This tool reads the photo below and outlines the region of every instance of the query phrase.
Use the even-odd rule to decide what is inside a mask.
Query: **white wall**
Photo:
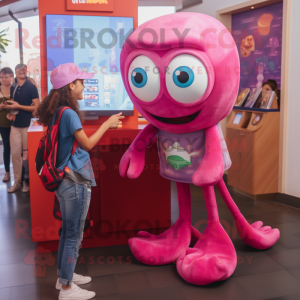
[[[175,6],[139,6],[138,9],[138,24],[139,26],[148,21],[155,18],[166,15],[171,14],[176,12],[176,10]]]
[[[300,0],[291,0],[291,9],[290,22],[291,26],[289,52],[289,74],[288,105],[287,128],[287,140],[286,163],[286,191],[285,193],[293,196],[300,197],[300,120],[299,116],[300,110],[299,82],[300,60],[299,54],[300,42],[299,36],[300,20],[299,16],[300,6]]]
[[[209,15],[213,17],[216,17],[216,11],[221,9],[225,8],[242,3],[249,1],[239,0],[204,0],[203,3],[187,9],[183,11],[196,12],[197,12]]]
[[[22,23],[22,28],[24,33],[23,36],[28,36],[23,45],[24,64],[27,64],[29,59],[36,58],[40,56],[40,49],[39,42],[35,41],[40,35],[39,30],[39,18],[40,17],[36,16],[29,17],[20,19]],[[20,63],[19,49],[18,40],[18,24],[13,20],[11,20],[6,22],[0,23],[0,31],[9,28],[6,38],[11,41],[5,49],[7,53],[1,53],[1,68],[5,67],[9,67],[14,70],[16,65]]]
[[[287,125],[286,163],[285,176],[286,174],[286,182],[285,193],[300,198],[300,119],[299,115],[300,111],[300,98],[298,84],[299,86],[300,58],[299,54],[300,44],[299,34],[300,22],[299,14],[300,8],[300,0],[291,0],[290,33],[289,58],[289,73],[288,102]],[[201,4],[184,11],[187,11],[203,13],[216,18],[216,11],[225,8],[241,3],[248,2],[241,0],[208,0],[210,1],[205,1]]]

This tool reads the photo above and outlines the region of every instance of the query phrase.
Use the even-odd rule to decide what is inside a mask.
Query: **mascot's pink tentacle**
[[[154,125],[148,124],[139,134],[121,159],[119,172],[121,176],[125,178],[127,177],[131,179],[138,178],[144,169],[145,161],[145,152],[147,148],[153,140],[157,134],[158,130]]]
[[[172,263],[187,249],[191,241],[191,201],[190,188],[189,184],[183,183],[177,183],[179,211],[179,217],[172,227],[167,230],[163,233],[157,236],[149,234],[145,232],[140,232],[138,237],[129,239],[129,245],[134,255],[140,262],[151,265],[160,265]]]
[[[219,133],[217,125],[205,129],[205,155],[198,169],[193,176],[193,183],[198,186],[214,185],[219,182],[223,175],[224,171],[222,151],[221,146]]]
[[[213,282],[225,280],[230,277],[236,268],[237,258],[235,250],[231,240],[219,222],[219,218],[214,190],[214,186],[205,186],[203,189],[208,218],[208,224],[203,234],[193,248],[188,249],[177,259],[177,269],[180,275],[187,281],[193,284],[202,285],[206,285]]]
[[[280,233],[278,229],[273,229],[268,226],[262,228],[263,222],[259,221],[254,223],[251,225],[246,221],[244,217],[239,210],[228,191],[224,182],[223,179],[217,184],[217,186],[225,202],[232,214],[234,218],[239,234],[244,242],[248,245],[254,248],[259,249],[265,249],[269,248],[275,244],[280,237]]]

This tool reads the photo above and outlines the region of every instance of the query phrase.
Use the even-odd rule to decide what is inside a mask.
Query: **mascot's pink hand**
[[[133,149],[130,147],[123,156],[121,160],[120,165],[119,171],[121,176],[125,178],[127,177],[131,179],[135,179],[139,177],[141,174],[144,168],[145,162],[145,151],[141,150],[138,151]]]
[[[148,124],[138,135],[134,141],[121,159],[119,171],[121,176],[125,178],[127,177],[131,179],[138,178],[142,172],[144,168],[145,162],[145,153],[147,148],[151,143],[157,134],[158,129],[151,124]]]
[[[197,170],[194,174],[192,178],[193,184],[199,186],[214,185],[218,183],[222,178],[224,172],[223,157],[222,151],[221,142],[217,126],[216,125],[209,128],[205,129],[205,154],[203,159],[200,165]]]

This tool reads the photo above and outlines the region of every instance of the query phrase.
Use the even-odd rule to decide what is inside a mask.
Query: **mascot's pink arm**
[[[120,163],[120,167],[119,171],[121,176],[125,178],[127,177],[131,179],[134,179],[139,177],[144,169],[145,161],[145,152],[147,148],[151,143],[157,134],[158,130],[154,125],[148,124],[139,134],[133,142],[122,158]]]
[[[200,165],[197,170],[194,174],[192,179],[193,183],[197,186],[201,186],[214,185],[220,181],[224,173],[223,158],[220,139],[219,133],[217,125],[205,129],[205,154],[203,159]]]

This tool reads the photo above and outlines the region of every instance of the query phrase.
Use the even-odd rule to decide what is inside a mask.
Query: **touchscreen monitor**
[[[126,91],[122,80],[120,66],[120,55],[123,44],[126,38],[133,31],[133,18],[123,17],[88,16],[70,15],[46,15],[47,51],[47,65],[48,91],[52,90],[52,85],[50,81],[50,75],[52,70],[61,64],[72,62],[79,66],[83,71],[90,72],[95,74],[93,79],[85,80],[84,84],[83,99],[79,101],[79,109],[83,111],[85,116],[92,116],[110,115],[114,113],[123,112],[123,115],[134,115],[134,107]]]

